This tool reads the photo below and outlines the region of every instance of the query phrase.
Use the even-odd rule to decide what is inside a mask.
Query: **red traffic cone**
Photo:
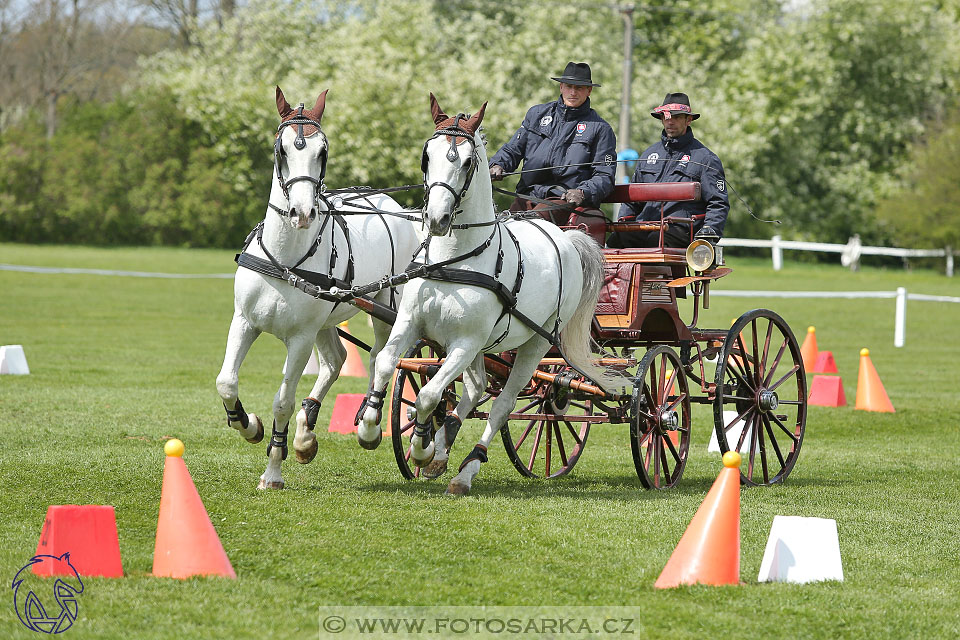
[[[816,362],[818,351],[815,330],[815,326],[809,326],[807,330],[807,334],[801,347],[801,355],[805,370],[808,372],[812,371]]]
[[[107,505],[50,505],[48,509],[35,555],[48,555],[57,557],[69,552],[70,563],[80,576],[123,577],[114,507]],[[65,564],[45,562],[33,565],[33,572],[38,575],[70,575]]]
[[[688,527],[655,584],[655,588],[671,588],[685,584],[697,584],[718,585],[739,584],[740,540],[739,529],[740,495],[740,455],[732,450],[723,455],[723,468]]]
[[[837,376],[815,375],[812,381],[808,401],[810,405],[835,407],[846,406],[846,401],[841,378]]]
[[[839,373],[833,356],[831,351],[820,351],[817,355],[812,371],[815,373]]]
[[[860,361],[855,409],[882,412],[896,412],[870,359],[868,349],[864,348],[860,352]]]
[[[368,374],[356,345],[341,336],[341,341],[347,352],[346,359],[340,370],[340,376],[357,377],[367,378]],[[344,322],[340,325],[345,333],[349,333],[347,323]]]
[[[356,415],[365,396],[364,394],[351,394],[341,393],[336,396],[334,406],[328,431],[336,433],[349,434],[357,431],[354,422]]]
[[[213,575],[237,578],[182,458],[184,447],[179,439],[170,439],[163,448],[166,454],[152,574],[159,577],[185,578],[197,575]]]

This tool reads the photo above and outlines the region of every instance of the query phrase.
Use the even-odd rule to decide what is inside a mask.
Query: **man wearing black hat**
[[[502,179],[505,172],[513,172],[523,163],[523,174],[516,188],[518,193],[549,201],[548,205],[517,197],[511,210],[540,209],[542,217],[560,225],[585,224],[593,230],[592,236],[602,239],[605,220],[598,204],[613,190],[615,175],[616,140],[612,127],[590,107],[589,96],[593,88],[601,85],[592,82],[589,64],[569,62],[562,76],[551,78],[560,83],[560,97],[555,101],[530,107],[517,133],[490,159],[490,175],[494,181]],[[585,207],[578,218],[570,216],[573,207]]]
[[[650,112],[652,116],[663,122],[661,140],[645,150],[641,155],[632,179],[633,183],[678,182],[698,181],[701,185],[701,200],[692,202],[664,202],[663,217],[693,219],[692,229],[696,237],[703,237],[716,241],[722,235],[729,209],[724,170],[719,158],[694,137],[690,123],[701,115],[692,111],[687,94],[682,93],[667,93],[662,105]],[[616,232],[611,234],[607,241],[608,246],[618,248],[659,246],[659,231],[651,232]],[[620,207],[619,221],[657,221],[661,219],[661,203],[656,202],[626,203]],[[691,242],[691,227],[689,223],[672,223],[664,231],[664,247],[685,247]]]

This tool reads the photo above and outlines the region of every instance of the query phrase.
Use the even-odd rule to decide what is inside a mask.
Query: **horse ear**
[[[321,120],[325,106],[325,100],[328,90],[324,90],[318,97],[314,107],[307,112],[312,116],[312,118],[318,122]]]
[[[484,102],[479,111],[469,118],[465,126],[464,127],[475,134],[480,125],[484,116],[485,110],[488,103]]]
[[[283,119],[293,111],[287,102],[280,87],[276,86],[276,101],[279,115]]]
[[[432,117],[435,125],[439,126],[439,124],[449,118],[442,110],[433,93],[431,91],[430,96],[430,104]]]

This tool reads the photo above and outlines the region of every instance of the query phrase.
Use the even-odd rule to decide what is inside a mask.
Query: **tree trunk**
[[[53,138],[56,132],[57,126],[57,106],[58,92],[55,90],[49,90],[47,96],[46,132],[46,137],[48,140]]]

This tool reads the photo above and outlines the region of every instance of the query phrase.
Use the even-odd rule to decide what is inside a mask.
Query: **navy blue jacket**
[[[723,167],[718,157],[695,138],[690,128],[678,139],[671,139],[662,132],[661,141],[647,148],[641,155],[632,179],[632,183],[678,182],[701,182],[701,201],[664,203],[664,216],[689,217],[696,214],[706,214],[704,222],[695,224],[696,231],[704,225],[712,227],[717,234],[722,236],[729,209],[727,190]],[[621,206],[619,217],[636,216],[636,220],[660,221],[661,202],[641,203],[626,203]]]
[[[517,192],[545,199],[551,187],[560,186],[566,189],[582,189],[585,195],[584,204],[596,207],[613,190],[615,176],[616,140],[612,127],[590,107],[589,97],[579,108],[566,107],[561,98],[554,102],[534,106],[529,109],[519,130],[489,161],[489,165],[499,165],[506,172],[515,172],[522,160],[524,171],[517,186]],[[547,169],[559,165],[578,165]]]

